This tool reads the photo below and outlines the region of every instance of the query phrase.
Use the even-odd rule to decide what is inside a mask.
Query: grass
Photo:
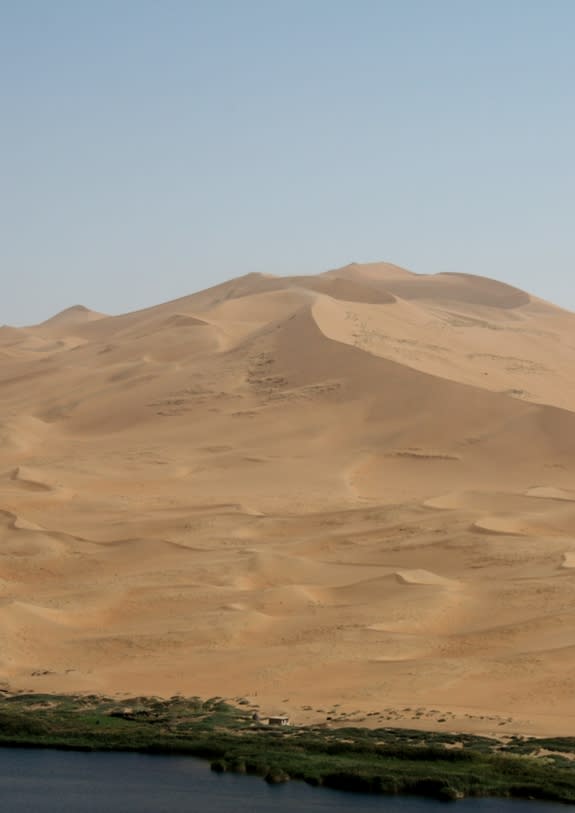
[[[271,784],[295,779],[343,790],[379,793],[415,794],[448,800],[471,796],[517,797],[575,802],[575,765],[567,757],[575,751],[575,738],[542,739],[512,738],[506,745],[486,737],[382,728],[343,727],[338,729],[314,727],[278,729],[252,722],[250,711],[227,703],[220,698],[209,699],[174,697],[168,700],[140,697],[121,700],[93,695],[0,694],[0,746],[25,747],[51,747],[80,750],[123,751],[188,755],[211,760],[214,771],[258,774]],[[552,754],[537,757],[542,749]]]

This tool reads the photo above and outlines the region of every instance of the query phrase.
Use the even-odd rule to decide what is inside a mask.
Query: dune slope
[[[252,274],[156,307],[109,318],[77,305],[36,326],[0,329],[0,679],[12,687],[43,690],[249,696],[269,712],[285,709],[301,722],[343,714],[372,723],[504,732],[571,733],[575,722],[575,383],[575,315],[494,280],[462,274],[419,275],[384,263],[348,266],[315,276],[278,277]]]

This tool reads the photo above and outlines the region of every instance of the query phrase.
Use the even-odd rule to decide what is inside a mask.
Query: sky
[[[308,274],[354,262],[386,260],[420,273],[461,272],[492,276],[575,310],[575,160],[575,2],[567,0],[144,0],[0,0],[0,323],[32,324],[76,303],[113,314],[167,301],[245,273]]]

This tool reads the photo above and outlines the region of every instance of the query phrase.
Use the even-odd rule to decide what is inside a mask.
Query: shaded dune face
[[[77,305],[36,326],[0,329],[0,681],[25,689],[255,697],[266,710],[288,709],[300,721],[324,719],[331,708],[371,722],[470,730],[571,733],[575,722],[575,540],[575,316],[503,283],[463,274],[419,275],[389,264],[348,265],[316,276],[276,277],[254,273],[159,306],[110,318]]]

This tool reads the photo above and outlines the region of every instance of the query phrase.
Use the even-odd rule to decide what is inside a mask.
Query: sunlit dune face
[[[324,719],[332,707],[358,721],[442,728],[448,723],[466,730],[572,733],[575,709],[575,384],[575,316],[495,281],[460,274],[418,275],[388,264],[352,265],[314,277],[250,275],[154,308],[111,318],[76,306],[38,326],[0,329],[0,680],[14,687],[43,690],[256,697],[265,708],[289,710],[295,719]]]

